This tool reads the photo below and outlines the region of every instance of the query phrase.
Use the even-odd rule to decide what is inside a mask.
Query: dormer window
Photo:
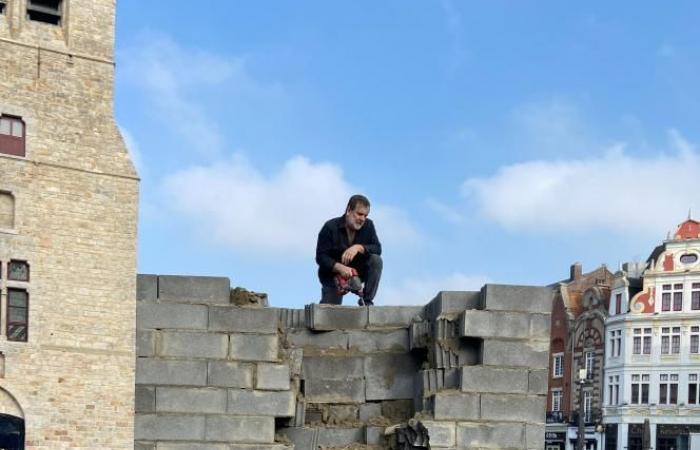
[[[7,115],[0,115],[0,153],[10,154],[10,155],[25,157],[25,125],[21,118]]]
[[[27,15],[30,20],[42,22],[54,25],[60,25],[62,16],[62,0],[27,0]]]
[[[680,262],[685,265],[695,264],[698,260],[698,255],[693,253],[688,253],[680,256]]]

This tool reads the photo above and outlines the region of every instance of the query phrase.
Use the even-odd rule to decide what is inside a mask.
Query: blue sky
[[[384,247],[385,271],[376,304],[423,304],[439,290],[477,289],[485,282],[543,285],[567,277],[569,264],[580,260],[586,272],[604,262],[614,271],[620,262],[643,259],[693,209],[700,217],[700,129],[700,42],[696,33],[700,10],[698,2],[586,2],[328,1],[270,2],[207,1],[197,5],[180,0],[139,2],[122,0],[117,3],[116,80],[115,113],[142,179],[139,231],[139,272],[230,276],[233,285],[268,293],[274,306],[300,307],[320,298],[314,255],[315,238],[324,220],[341,214],[350,193],[365,193],[373,203],[371,213]]]

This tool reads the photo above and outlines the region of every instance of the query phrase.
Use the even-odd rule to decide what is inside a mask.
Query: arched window
[[[0,414],[0,449],[7,450],[24,450],[25,446],[24,445],[25,432],[24,427],[24,420],[18,417],[4,414]]]

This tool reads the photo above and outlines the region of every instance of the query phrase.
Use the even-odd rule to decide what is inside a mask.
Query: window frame
[[[5,313],[6,315],[6,332],[5,334],[8,341],[17,342],[27,342],[29,335],[29,315],[30,295],[27,289],[15,287],[7,287],[7,300]],[[10,292],[21,292],[25,294],[25,307],[20,307],[11,305],[10,298]],[[23,339],[11,338],[11,327],[14,325],[23,325],[25,328]],[[11,315],[10,313],[11,309],[24,309],[24,322],[11,321]]]
[[[0,154],[1,154],[24,158],[26,157],[26,134],[27,128],[26,123],[21,116],[17,116],[3,113],[0,116],[0,120],[10,120],[10,134],[5,134],[0,132]],[[22,129],[22,136],[15,136],[13,133],[15,123],[21,123]]]
[[[563,391],[560,389],[553,389],[551,392],[552,398],[551,396],[552,404],[552,412],[556,411],[557,412],[562,411],[563,395]]]
[[[6,279],[9,281],[19,282],[23,282],[27,283],[30,282],[31,276],[31,268],[27,260],[12,259],[7,262],[6,267]],[[10,266],[14,263],[21,263],[25,265],[27,271],[27,275],[26,279],[19,279],[11,277]]]
[[[562,378],[564,375],[564,353],[560,352],[552,355],[552,378]],[[559,364],[556,363],[559,362]],[[559,370],[556,369],[559,368]]]

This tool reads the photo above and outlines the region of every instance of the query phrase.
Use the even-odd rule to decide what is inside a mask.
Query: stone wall
[[[136,404],[136,450],[268,450],[364,447],[377,449],[400,448],[464,449],[477,448],[541,449],[544,444],[544,431],[551,293],[548,288],[487,285],[479,292],[441,292],[424,307],[348,307],[311,304],[303,310],[270,308],[265,306],[241,307],[231,303],[227,278],[185,277],[142,275],[138,277]]]

